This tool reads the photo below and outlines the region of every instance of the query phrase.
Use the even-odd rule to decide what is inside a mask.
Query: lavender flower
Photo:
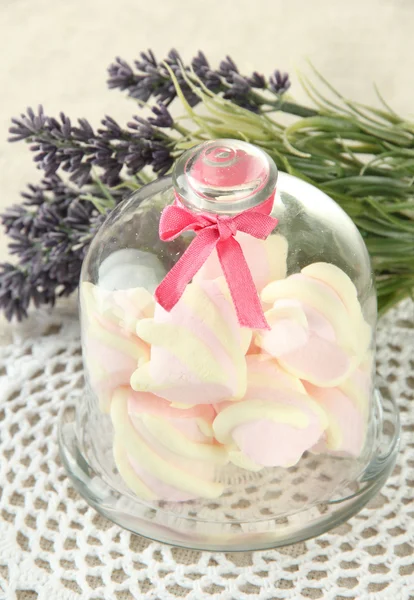
[[[167,107],[176,97],[176,91],[168,71],[164,63],[168,64],[175,76],[188,103],[193,107],[202,100],[191,90],[183,76],[183,70],[191,75],[192,70],[207,88],[215,93],[222,93],[225,98],[256,113],[264,103],[272,105],[272,101],[255,93],[253,88],[267,90],[278,95],[284,93],[290,85],[287,75],[283,75],[278,71],[267,81],[265,77],[255,72],[249,78],[241,75],[237,66],[231,57],[227,56],[220,64],[217,70],[212,69],[204,54],[200,51],[191,61],[190,66],[184,64],[178,52],[173,49],[169,53],[166,59],[160,63],[156,59],[152,51],[140,54],[140,59],[134,62],[135,70],[127,63],[118,57],[108,68],[109,77],[108,86],[112,89],[116,88],[127,91],[128,95],[144,103],[153,98]]]
[[[151,165],[155,173],[159,175],[164,175],[171,167],[173,163],[173,159],[169,149],[173,147],[174,141],[164,133],[153,127],[154,121],[158,121],[158,127],[161,121],[162,127],[168,127],[168,123],[172,118],[166,108],[162,109],[159,107],[154,113],[157,117],[146,120],[138,116],[134,116],[132,121],[128,123],[128,128],[133,132],[131,142],[128,146],[128,152],[125,158],[125,162],[128,168],[129,173],[133,174],[138,172],[147,165]]]
[[[151,125],[162,128],[172,128],[174,123],[172,117],[167,108],[164,104],[158,102],[158,105],[153,107],[152,110],[156,118],[152,117],[148,118],[148,121]]]
[[[193,58],[191,62],[191,66],[195,73],[200,79],[208,89],[215,93],[223,92],[223,85],[221,79],[220,74],[211,69],[206,57],[203,52],[199,51],[197,55]]]
[[[276,90],[271,77],[267,86],[264,76],[255,72],[249,77],[245,77],[240,74],[236,64],[228,55],[225,60],[221,61],[218,73],[223,77],[228,85],[228,87],[224,92],[223,96],[236,104],[253,112],[259,112],[261,106],[267,103],[266,98],[255,93],[252,88],[263,89],[269,88],[270,90],[279,94],[282,93],[282,88],[285,84],[284,92],[288,89],[289,85],[287,74],[282,77],[279,71],[275,71],[275,78],[278,73],[277,83],[281,83]]]
[[[12,207],[1,216],[2,222],[11,240],[8,251],[19,259],[17,265],[6,263],[0,265],[0,306],[9,320],[14,317],[20,320],[27,316],[27,309],[31,301],[37,306],[42,304],[53,305],[57,297],[69,295],[77,288],[82,261],[92,238],[99,228],[106,215],[99,213],[92,203],[81,199],[82,190],[66,184],[57,176],[44,179],[39,186],[29,186],[28,191],[23,193],[24,201],[22,205]],[[106,199],[100,187],[91,183],[82,191],[102,200]],[[119,190],[112,190],[111,194],[117,204],[122,198],[124,194]]]
[[[269,86],[272,91],[279,95],[285,93],[289,88],[291,84],[289,80],[289,75],[286,73],[282,73],[278,70],[275,70],[274,74],[269,79]]]
[[[50,177],[55,174],[60,167],[71,174],[71,180],[81,186],[89,181],[93,155],[93,146],[89,144],[89,140],[95,138],[92,128],[86,120],[79,120],[79,127],[73,127],[69,118],[62,113],[60,115],[60,120],[45,116],[43,109],[40,105],[36,115],[31,108],[27,109],[27,114],[22,114],[19,119],[12,119],[13,126],[9,130],[11,136],[8,140],[12,142],[24,140],[32,144],[31,149],[35,154],[34,160],[45,173],[46,177]]]
[[[232,57],[227,56],[224,60],[220,62],[220,65],[218,70],[218,74],[224,78],[227,82],[231,84],[233,80],[234,75],[239,74],[239,71],[235,63],[231,58]]]
[[[18,141],[26,139],[33,135],[42,131],[46,126],[47,119],[44,114],[43,108],[40,104],[36,115],[30,106],[27,110],[27,115],[22,114],[20,119],[12,118],[13,127],[9,130],[12,136],[8,141]]]
[[[108,83],[108,88],[116,88],[125,91],[132,92],[135,86],[139,83],[140,79],[133,71],[126,61],[118,57],[117,56],[114,63],[109,66],[108,71],[109,76]]]
[[[224,94],[224,98],[228,99],[236,104],[253,112],[258,112],[259,108],[262,103],[255,95],[251,93],[251,86],[248,80],[240,75],[236,71],[230,76],[229,74],[228,80],[231,80],[231,85]]]
[[[247,79],[252,88],[266,89],[266,80],[264,76],[256,72],[255,72]]]
[[[164,64],[167,63],[176,76],[190,104],[194,105],[198,102],[198,98],[191,90],[184,80],[181,71],[181,59],[177,51],[172,49],[163,63],[158,63],[154,55],[150,50],[146,53],[142,52],[139,59],[134,62],[137,73],[124,61],[120,58],[116,58],[115,62],[109,66],[108,71],[109,76],[108,83],[109,89],[117,88],[123,90],[128,91],[128,95],[144,103],[146,103],[152,96],[167,106],[171,103],[176,96],[175,88],[168,71]]]
[[[14,316],[19,321],[27,317],[27,310],[31,300],[33,300],[37,306],[46,296],[40,286],[31,285],[26,272],[18,267],[7,263],[2,263],[0,266],[0,307],[4,312],[6,319],[11,320]]]
[[[7,209],[7,210],[2,216],[2,223],[5,229],[6,233],[15,228],[24,234],[28,234],[33,227],[34,215],[33,217],[34,211],[29,211],[26,207],[19,205],[13,205]]]
[[[102,121],[102,127],[95,132],[86,119],[79,119],[78,126],[73,126],[70,120],[62,112],[59,120],[44,115],[43,107],[39,107],[37,115],[31,108],[18,119],[12,119],[13,125],[10,129],[10,141],[26,140],[31,144],[30,148],[35,154],[34,160],[49,179],[61,169],[70,175],[70,180],[80,187],[91,183],[91,170],[93,166],[103,169],[102,181],[111,186],[117,186],[121,181],[121,171],[126,163],[129,174],[137,174],[144,166],[152,166],[155,172],[165,174],[172,165],[170,150],[174,145],[174,141],[148,121],[139,117],[133,117],[137,122],[128,125],[129,129],[122,129],[115,120],[107,115]],[[164,127],[172,126],[172,120],[167,110],[163,107],[158,109],[154,120]]]

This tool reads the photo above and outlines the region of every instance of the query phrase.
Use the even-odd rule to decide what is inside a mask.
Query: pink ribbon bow
[[[273,205],[274,193],[270,198],[260,205],[233,216],[219,215],[192,212],[184,206],[178,197],[172,205],[166,207],[161,214],[159,229],[160,240],[172,241],[184,232],[191,230],[197,234],[179,260],[168,273],[155,291],[155,299],[165,310],[170,311],[180,299],[187,285],[199,270],[216,247],[219,260],[230,291],[240,325],[255,329],[269,329],[253,279],[241,247],[234,237],[239,230],[260,239],[265,240],[278,223],[277,219],[269,216]]]

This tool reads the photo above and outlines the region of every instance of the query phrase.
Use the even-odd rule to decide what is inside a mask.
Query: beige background
[[[376,82],[395,109],[408,114],[413,113],[414,0],[207,0],[4,0],[0,0],[0,209],[19,200],[19,192],[29,182],[36,182],[40,177],[24,144],[9,145],[6,141],[9,119],[30,105],[43,103],[48,114],[57,114],[61,109],[72,117],[87,117],[95,126],[104,114],[109,114],[124,122],[134,113],[134,105],[119,92],[106,90],[106,67],[117,54],[131,61],[139,51],[151,47],[161,59],[174,44],[187,60],[201,47],[214,65],[228,52],[245,72],[256,69],[268,74],[274,67],[292,71],[307,57],[345,94],[366,102],[375,102],[372,81]],[[412,453],[408,444],[403,450],[392,485],[377,496],[372,510],[362,513],[352,534],[351,525],[346,525],[326,536],[320,554],[329,556],[329,544],[339,549],[337,555],[349,567],[355,564],[368,582],[368,563],[381,574],[372,573],[372,592],[384,598],[391,598],[380,580],[393,564],[393,573],[399,573],[395,586],[412,573],[409,557],[411,540],[404,527],[409,520]],[[409,354],[400,352],[399,344],[408,349],[407,309],[401,308],[380,330],[379,366],[391,395],[402,399],[407,432],[413,427],[407,419],[410,394]],[[124,563],[125,555],[140,564],[146,542],[139,537],[127,548],[110,537],[112,530],[89,509],[80,526],[79,565],[84,564],[88,552],[100,552],[107,569],[106,551],[116,547]],[[350,598],[353,592],[343,588],[355,585],[349,571],[338,571],[333,563],[310,563],[306,544],[298,544],[279,554],[278,564],[296,565],[304,584],[325,586],[325,581],[336,582]],[[46,374],[40,374],[48,384],[51,398],[67,389],[56,384],[72,374],[71,350],[74,344],[68,343],[67,354],[57,356],[56,371],[53,360],[46,361]],[[37,545],[45,532],[32,528],[30,510],[37,496],[33,494],[33,503],[26,501],[25,507],[11,503],[6,512]],[[62,550],[61,558],[72,558],[72,546],[66,545],[64,534],[37,506],[35,517],[52,529],[45,528],[46,535]],[[100,529],[104,545],[98,550],[81,541],[84,533]],[[24,387],[22,395],[10,400],[20,412],[9,411],[23,429],[28,430],[20,408],[25,406]],[[59,496],[69,514],[76,526],[80,518],[77,503],[67,499],[65,490]],[[8,494],[21,498],[21,478],[7,480]],[[35,493],[46,508],[53,501],[50,490],[37,486]],[[32,462],[33,473],[37,476],[39,468],[50,475],[49,453],[40,461]],[[75,578],[78,573],[67,559],[60,562],[63,577]],[[159,559],[146,554],[154,578]],[[0,260],[5,258],[5,238],[0,233]],[[263,566],[271,582],[274,572],[272,562]],[[49,561],[51,545],[42,551],[42,558]],[[34,441],[27,454],[36,456],[37,446]],[[293,77],[293,93],[303,98]],[[88,570],[99,575],[99,566],[92,569],[89,561]],[[22,551],[21,566],[30,554]],[[34,357],[43,355],[39,348],[32,353]],[[191,565],[191,573],[199,571],[197,565]],[[349,542],[344,541],[344,532],[350,534]],[[48,338],[38,339],[41,348]],[[239,554],[240,561],[251,558]],[[137,579],[142,580],[142,572],[137,571]],[[55,336],[62,344],[61,332]],[[48,419],[48,409],[41,413]]]
[[[19,193],[28,182],[36,182],[41,175],[34,167],[25,143],[11,145],[6,142],[10,116],[19,114],[27,106],[43,103],[48,114],[57,114],[61,109],[73,118],[85,116],[97,125],[102,115],[109,114],[124,122],[135,112],[135,105],[119,92],[106,89],[106,68],[116,55],[132,61],[139,51],[151,47],[161,59],[173,45],[188,59],[202,48],[214,66],[228,52],[244,73],[256,69],[268,74],[274,67],[292,72],[308,57],[345,94],[367,102],[376,101],[371,82],[376,82],[393,108],[408,114],[414,111],[413,102],[414,0],[241,0],[69,0],[0,0],[0,209],[19,200]],[[5,235],[0,233],[0,261],[5,255]],[[303,96],[293,75],[293,94]]]

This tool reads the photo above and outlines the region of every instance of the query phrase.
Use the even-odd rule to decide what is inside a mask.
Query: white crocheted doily
[[[3,327],[3,345],[0,349],[0,600],[166,600],[180,598],[187,600],[275,600],[283,599],[364,600],[414,600],[414,305],[407,300],[390,312],[380,323],[378,334],[378,370],[384,381],[383,394],[390,394],[398,400],[402,422],[402,443],[397,465],[387,484],[369,506],[347,523],[319,538],[282,549],[236,554],[209,553],[172,548],[141,538],[121,529],[97,514],[74,490],[60,462],[57,443],[57,414],[68,393],[82,393],[82,366],[77,315],[71,303],[51,312],[36,312],[21,326]]]

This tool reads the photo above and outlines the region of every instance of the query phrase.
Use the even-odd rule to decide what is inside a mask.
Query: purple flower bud
[[[162,128],[171,128],[173,125],[173,119],[166,106],[162,103],[158,103],[158,105],[153,107],[152,111],[157,118],[152,117],[148,118],[148,121],[151,125]]]
[[[274,92],[278,94],[282,94],[288,90],[291,84],[289,80],[289,75],[286,73],[282,73],[278,70],[276,70],[273,75],[269,79],[269,86]]]

